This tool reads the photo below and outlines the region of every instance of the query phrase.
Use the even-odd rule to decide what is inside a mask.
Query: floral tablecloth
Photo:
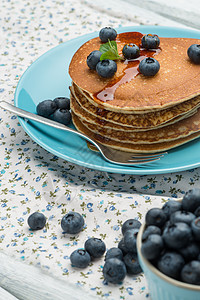
[[[181,197],[188,189],[199,186],[200,168],[177,173],[147,176],[116,174],[103,172],[82,167],[63,160],[41,148],[25,133],[16,116],[1,109],[0,117],[0,250],[26,264],[36,265],[49,274],[72,283],[77,286],[82,286],[87,292],[105,299],[143,299],[148,298],[148,289],[143,274],[137,277],[127,276],[121,285],[110,285],[103,280],[102,269],[104,262],[104,258],[92,262],[88,268],[82,270],[78,270],[72,267],[69,260],[70,253],[77,248],[83,246],[86,239],[93,236],[104,240],[108,248],[116,246],[121,238],[121,225],[127,218],[136,218],[143,221],[145,212],[152,206],[160,206],[170,197]],[[132,13],[126,11],[119,17],[118,10],[114,9],[102,5],[101,10],[89,1],[78,1],[34,0],[30,2],[23,0],[1,0],[0,19],[0,99],[12,103],[16,86],[20,77],[30,64],[48,50],[61,43],[89,32],[97,31],[104,26],[110,26],[114,27],[144,24],[174,25],[174,21],[168,21],[163,17],[155,18],[154,14],[145,15],[144,11]],[[78,211],[84,216],[85,226],[82,232],[75,236],[63,234],[61,229],[60,222],[63,215],[70,210]],[[47,224],[44,230],[35,232],[28,229],[27,222],[28,215],[37,210],[43,212],[47,218]],[[121,11],[129,5],[125,2],[125,7]]]

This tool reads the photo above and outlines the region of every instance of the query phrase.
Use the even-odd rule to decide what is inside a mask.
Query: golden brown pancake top
[[[69,73],[73,81],[83,90],[89,93],[97,103],[100,103],[112,110],[112,109],[141,110],[154,108],[159,109],[171,106],[192,98],[200,94],[200,65],[196,65],[191,62],[187,55],[187,50],[191,44],[200,44],[200,40],[187,38],[164,38],[160,37],[160,52],[149,54],[159,61],[160,65],[160,70],[154,77],[146,77],[138,72],[139,59],[132,61],[116,61],[117,65],[117,71],[111,79],[106,79],[99,76],[95,70],[90,70],[86,64],[87,56],[94,50],[99,50],[101,43],[99,38],[91,39],[80,47],[73,57],[69,67]],[[116,40],[119,54],[121,54],[123,46],[127,43],[136,43],[140,46],[142,34],[133,32],[119,34]],[[102,94],[108,94],[104,98]]]

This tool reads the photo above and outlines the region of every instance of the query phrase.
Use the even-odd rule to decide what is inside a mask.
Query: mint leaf
[[[110,47],[108,43],[103,44],[101,45],[99,50],[102,54],[110,50]]]
[[[110,46],[111,47],[112,47],[118,52],[117,48],[117,44],[116,41],[108,41],[108,42]]]
[[[100,60],[110,59],[111,60],[116,60],[117,59],[115,53],[114,54],[112,50],[109,50],[105,52],[101,55]]]
[[[118,52],[117,45],[116,41],[112,41],[108,40],[108,42],[104,44],[101,45],[99,51],[103,53],[102,54],[100,58],[100,60],[110,59],[112,60],[123,59],[119,54]]]
[[[117,51],[117,43],[114,41],[108,41],[108,42],[101,45],[99,51],[103,53],[107,52],[108,50],[113,49],[116,51]]]

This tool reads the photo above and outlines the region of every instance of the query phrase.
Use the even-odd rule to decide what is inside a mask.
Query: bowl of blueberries
[[[145,221],[141,227],[137,236],[137,250],[139,262],[147,280],[150,295],[152,300],[196,300],[200,299],[200,189],[195,188],[186,192],[183,198],[178,200],[169,200],[160,208],[152,208],[145,214]]]

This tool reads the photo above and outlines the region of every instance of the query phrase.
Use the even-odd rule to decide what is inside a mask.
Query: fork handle
[[[65,125],[52,120],[33,113],[27,111],[17,107],[4,101],[0,101],[0,107],[21,117],[35,121],[59,129],[69,132],[73,133],[87,140],[97,147],[100,151],[100,149],[97,143],[96,143],[87,136],[84,134],[69,127]]]

